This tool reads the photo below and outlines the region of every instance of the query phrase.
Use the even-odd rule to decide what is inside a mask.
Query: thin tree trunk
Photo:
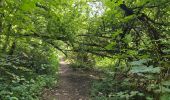
[[[9,55],[13,55],[16,48],[16,40],[13,41],[15,42],[13,42],[11,47],[8,53]]]
[[[10,36],[9,36],[11,28],[11,23],[8,27],[8,32],[6,34],[4,46],[3,45],[2,51],[3,53],[7,53],[7,48],[10,42]]]

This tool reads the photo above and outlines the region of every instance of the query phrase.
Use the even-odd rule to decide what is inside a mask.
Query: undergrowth
[[[118,68],[113,71],[112,70],[108,71],[105,71],[105,75],[103,79],[96,81],[93,83],[91,93],[92,100],[170,100],[170,80],[169,76],[168,69],[164,68],[165,69],[158,67],[153,67],[152,65],[148,66],[144,65],[151,59],[141,59],[143,60],[135,61],[131,62],[130,64],[131,68],[127,70],[122,71],[124,70]]]
[[[41,45],[37,46],[37,48],[29,48],[30,45],[26,44],[23,43],[22,46],[18,46],[15,51],[13,55],[4,54],[0,55],[0,82],[0,100],[39,100],[42,92],[44,88],[49,88],[56,84],[57,84],[58,78],[57,72],[58,70],[58,61],[59,61],[56,50],[55,52],[55,49],[47,47],[45,48]],[[23,48],[25,46],[28,48]]]

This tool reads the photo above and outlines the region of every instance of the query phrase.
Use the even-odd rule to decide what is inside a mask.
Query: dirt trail
[[[92,72],[84,72],[79,70],[75,71],[71,69],[67,63],[63,60],[62,59],[60,63],[59,78],[59,83],[58,87],[55,88],[51,90],[45,90],[44,94],[43,95],[43,100],[90,100],[89,95],[92,79],[93,80],[95,79],[94,75],[98,73]]]

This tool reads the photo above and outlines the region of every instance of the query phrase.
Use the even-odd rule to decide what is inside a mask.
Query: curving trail
[[[60,63],[59,78],[59,82],[58,87],[54,88],[55,89],[48,90],[48,89],[44,91],[42,98],[44,98],[41,100],[90,100],[89,96],[91,84],[92,81],[96,79],[96,77],[94,75],[98,74],[94,72],[84,72],[79,70],[75,71],[71,69],[67,63],[62,59]]]

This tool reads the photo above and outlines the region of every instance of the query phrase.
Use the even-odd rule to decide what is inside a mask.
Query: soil
[[[59,82],[56,88],[50,89],[45,89],[42,96],[42,100],[90,100],[90,93],[92,82],[92,81],[97,79],[96,74],[97,76],[97,72],[87,71],[77,70],[73,70],[70,66],[69,68],[69,64],[67,63],[62,59],[60,63],[59,76]]]

